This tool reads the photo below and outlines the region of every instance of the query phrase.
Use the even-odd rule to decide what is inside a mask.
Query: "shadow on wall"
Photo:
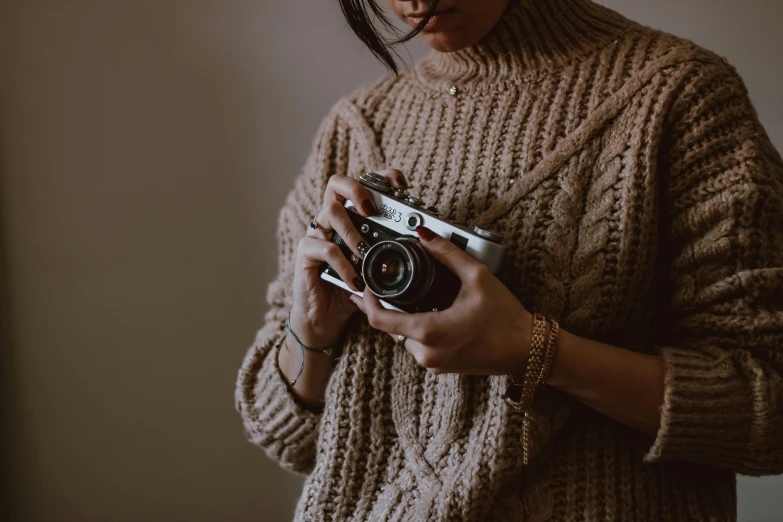
[[[274,272],[274,224],[281,197],[292,183],[293,175],[271,182],[257,143],[266,136],[264,107],[291,105],[284,92],[268,82],[259,61],[258,25],[267,3],[186,2],[31,2],[16,0],[4,7],[3,44],[16,51],[2,63],[4,79],[0,122],[3,139],[2,178],[3,245],[7,254],[3,291],[8,290],[10,346],[4,343],[2,369],[13,372],[14,381],[2,379],[13,402],[3,412],[3,436],[4,520],[37,521],[289,520],[302,480],[283,473],[245,440],[233,404],[234,382],[241,359],[261,323],[266,282]]]
[[[3,199],[2,135],[0,132],[0,428],[0,441],[0,521],[12,520],[11,502],[11,487],[12,479],[10,471],[17,465],[12,461],[15,452],[6,450],[14,447],[11,430],[7,428],[9,424],[6,422],[10,417],[13,382],[13,375],[10,364],[10,332],[8,286],[8,281],[6,269],[6,245],[2,203]]]

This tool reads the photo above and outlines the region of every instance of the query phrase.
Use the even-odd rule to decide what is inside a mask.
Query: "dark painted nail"
[[[365,283],[358,277],[355,277],[353,281],[355,288],[360,291],[363,291],[365,287]]]
[[[363,211],[368,215],[374,215],[376,211],[373,202],[368,199],[369,200],[364,200],[361,205]]]
[[[407,183],[404,177],[400,176],[399,175],[396,179],[397,184],[401,187],[403,188],[407,188]]]
[[[435,238],[436,234],[428,228],[423,226],[416,227],[416,231],[421,239],[425,241],[430,241]]]
[[[369,249],[369,245],[365,242],[364,241],[360,241],[357,246],[358,251],[359,251],[362,256],[365,256]]]

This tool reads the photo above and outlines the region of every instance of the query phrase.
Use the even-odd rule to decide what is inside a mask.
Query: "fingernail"
[[[396,179],[397,184],[401,186],[402,188],[406,188],[407,187],[407,183],[404,177],[402,176],[398,176]]]
[[[428,228],[423,226],[416,227],[416,231],[421,239],[425,241],[430,241],[435,238],[436,234]]]
[[[359,251],[362,256],[365,256],[368,250],[369,250],[369,246],[366,242],[362,241],[360,241],[357,246],[358,251]]]
[[[365,286],[365,284],[363,280],[358,277],[357,277],[353,279],[353,283],[356,289],[360,291],[364,290]]]
[[[349,302],[353,305],[358,307],[358,305],[355,299],[355,295],[354,294],[350,294],[352,295],[349,298]]]
[[[364,200],[361,205],[363,211],[368,215],[374,215],[375,213],[375,207],[373,203],[368,199],[369,200]]]

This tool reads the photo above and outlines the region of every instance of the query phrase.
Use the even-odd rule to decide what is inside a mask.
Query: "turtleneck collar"
[[[514,83],[532,74],[555,70],[581,57],[596,51],[614,41],[637,25],[615,12],[588,0],[511,0],[511,4],[495,28],[477,44],[469,48],[451,53],[431,52],[414,67],[414,74],[425,83],[439,90],[447,90],[453,86],[457,89],[470,89],[478,86],[509,82]]]

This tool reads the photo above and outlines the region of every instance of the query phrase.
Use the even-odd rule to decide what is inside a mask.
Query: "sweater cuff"
[[[281,348],[273,345],[281,336],[267,338],[263,344],[258,342],[251,349],[240,371],[240,379],[237,402],[250,441],[263,448],[269,457],[276,461],[284,468],[294,472],[305,473],[312,469],[321,414],[306,409],[299,405],[289,388],[277,364],[278,353]]]
[[[730,358],[699,351],[663,347],[660,351],[664,364],[664,400],[661,410],[661,424],[653,445],[645,457],[645,462],[655,462],[661,460],[687,460],[734,468],[742,462],[748,446],[749,414],[752,405],[743,380],[737,378]]]

